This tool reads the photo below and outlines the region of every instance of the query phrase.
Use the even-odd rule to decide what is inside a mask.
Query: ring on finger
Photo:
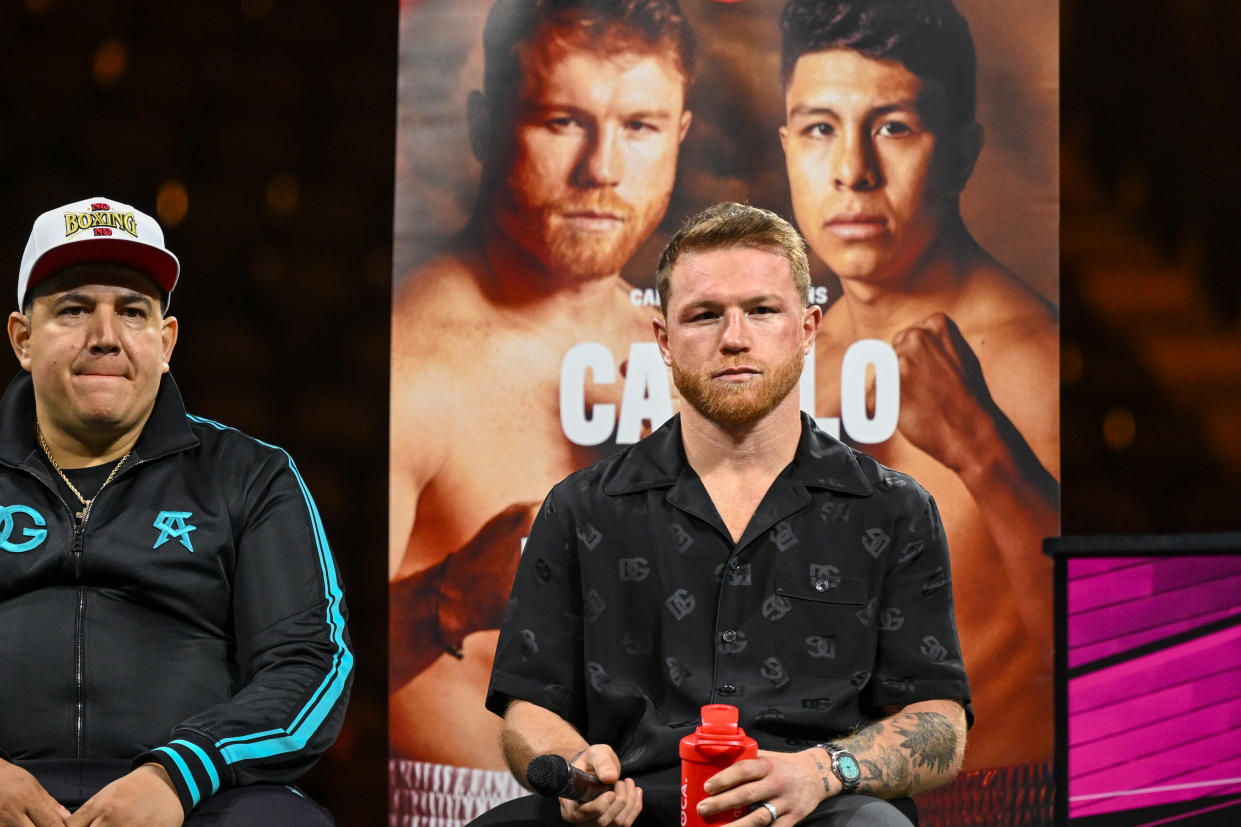
[[[762,802],[761,806],[769,812],[772,818],[769,824],[773,824],[779,818],[779,814],[775,806],[769,802]]]

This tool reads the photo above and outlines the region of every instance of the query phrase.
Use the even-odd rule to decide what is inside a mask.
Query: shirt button
[[[730,569],[735,570],[739,569],[741,564],[738,558],[734,557],[729,561],[728,565]]]
[[[732,684],[725,684],[720,686],[718,690],[720,694],[727,695],[733,695],[736,691],[736,686]]]
[[[830,584],[828,580],[824,579],[819,579],[815,581],[814,586],[815,589],[820,592],[826,592],[830,588]]]
[[[737,638],[737,632],[733,630],[728,630],[723,632],[721,636],[722,640],[726,643],[730,643],[734,642]]]

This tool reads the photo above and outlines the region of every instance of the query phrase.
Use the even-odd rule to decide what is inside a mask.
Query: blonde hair
[[[707,208],[690,218],[670,240],[661,254],[657,270],[656,286],[662,311],[666,316],[671,288],[671,274],[678,260],[684,254],[736,247],[760,249],[780,255],[788,261],[796,290],[804,309],[809,303],[810,275],[805,241],[791,224],[773,212],[746,204],[723,202]]]

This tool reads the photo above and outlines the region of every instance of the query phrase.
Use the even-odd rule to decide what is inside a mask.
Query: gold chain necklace
[[[81,502],[83,509],[75,514],[78,520],[83,520],[93,501],[94,497],[89,499],[85,498],[60,467],[49,448],[36,418],[36,435],[39,443],[45,455],[54,469],[72,492]],[[96,492],[95,496],[112,481],[132,452],[132,448],[122,456]]]

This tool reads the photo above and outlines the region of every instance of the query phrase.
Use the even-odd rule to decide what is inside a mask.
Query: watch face
[[[851,755],[845,754],[838,757],[838,766],[842,774],[849,780],[860,778],[860,769],[855,759]]]

